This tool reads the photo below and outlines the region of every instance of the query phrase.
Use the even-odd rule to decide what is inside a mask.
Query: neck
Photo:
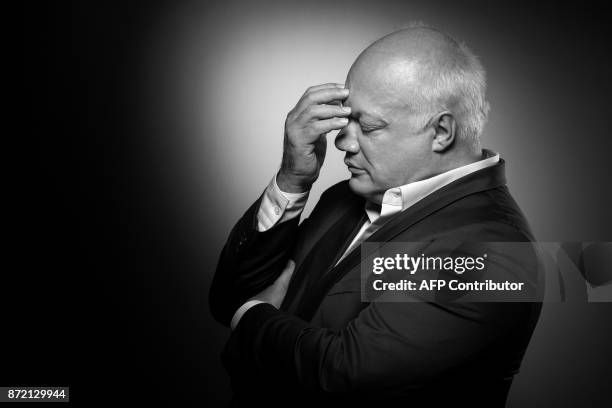
[[[484,157],[484,152],[479,148],[477,149],[465,149],[461,150],[455,149],[449,152],[435,155],[432,161],[431,174],[429,178],[463,166],[482,160]]]

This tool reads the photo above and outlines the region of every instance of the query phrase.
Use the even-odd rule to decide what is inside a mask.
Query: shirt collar
[[[412,206],[427,196],[458,179],[466,176],[474,172],[494,165],[498,163],[500,158],[499,154],[487,149],[483,149],[483,159],[479,161],[462,166],[429,178],[409,183],[401,186],[388,189],[383,196],[382,204],[378,205],[370,202],[366,202],[365,211],[371,223],[383,223],[391,216]]]

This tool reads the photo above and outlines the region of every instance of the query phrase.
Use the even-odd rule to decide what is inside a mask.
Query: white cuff
[[[257,300],[250,300],[252,301],[248,301],[241,306],[235,313],[232,318],[230,324],[231,329],[234,330],[238,324],[243,315],[252,307],[256,305],[261,303],[265,303],[265,302]]]
[[[263,195],[258,213],[257,212],[258,224],[257,229],[261,232],[268,230],[277,224],[290,220],[300,215],[307,201],[309,191],[302,193],[289,193],[281,191],[277,184],[275,175],[270,182]]]

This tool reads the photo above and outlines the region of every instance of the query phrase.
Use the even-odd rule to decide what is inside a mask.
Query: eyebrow
[[[372,113],[369,113],[365,111],[353,110],[349,117],[359,121],[362,117],[368,124],[376,125],[382,127],[388,126],[388,122],[382,118]],[[340,106],[344,106],[344,102],[340,102]]]
[[[361,119],[368,124],[383,126],[387,126],[388,124],[385,120],[375,115],[368,113],[364,112],[356,115],[352,115],[350,116],[355,116],[355,119]]]

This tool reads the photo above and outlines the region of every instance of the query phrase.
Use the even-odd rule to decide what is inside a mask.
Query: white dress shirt
[[[394,215],[407,209],[434,192],[458,179],[466,176],[474,172],[497,164],[500,159],[499,154],[483,149],[484,159],[451,170],[429,178],[388,189],[383,196],[381,206],[366,201],[365,210],[368,218],[364,223],[347,249],[338,261],[338,263],[370,236],[379,229]],[[276,182],[276,175],[270,182],[264,193],[257,216],[259,231],[266,231],[279,223],[284,222],[300,215],[306,203],[309,192],[294,194],[281,191]],[[263,302],[254,300],[245,303],[235,313],[230,325],[233,330],[242,316],[250,307]]]

